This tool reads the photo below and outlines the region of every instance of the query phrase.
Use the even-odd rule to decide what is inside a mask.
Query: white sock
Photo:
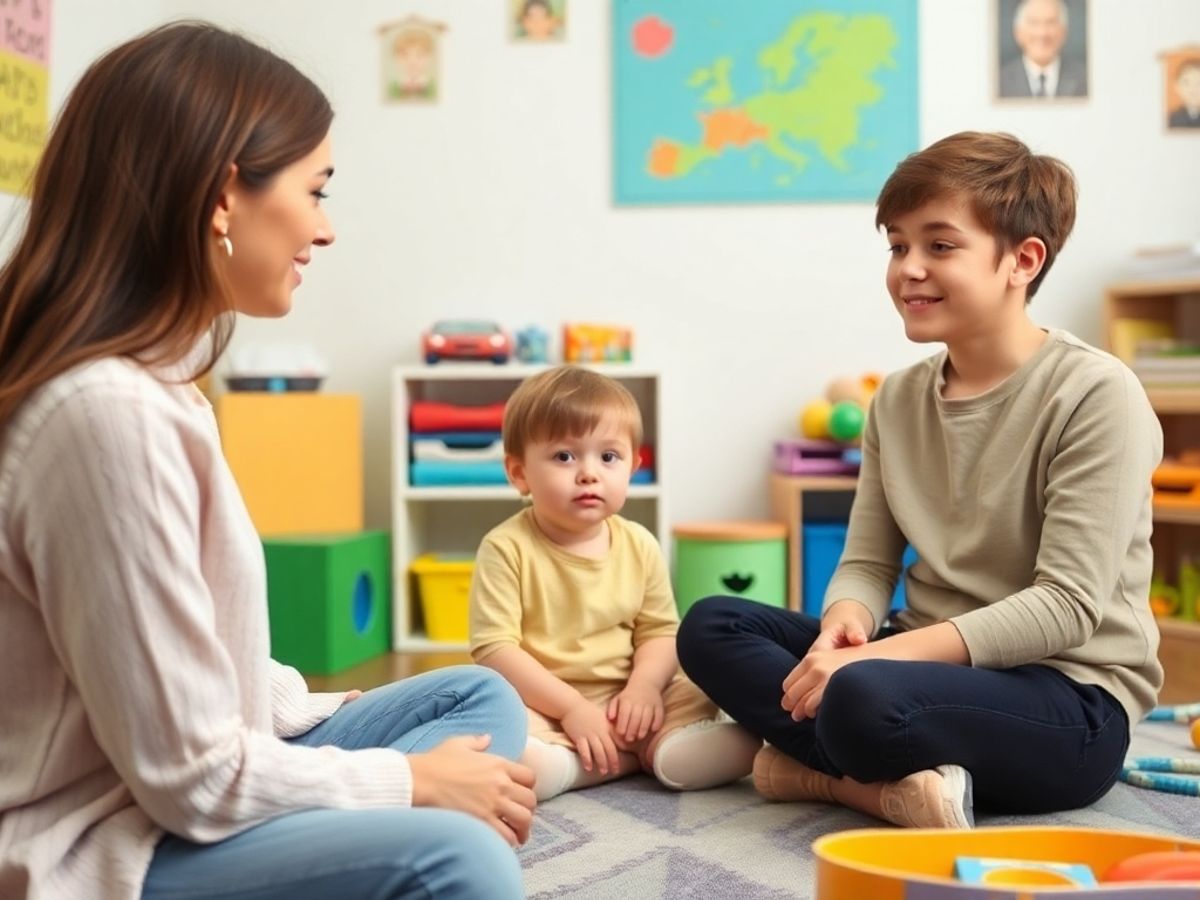
[[[577,753],[564,746],[548,743],[534,737],[528,737],[525,751],[520,761],[535,771],[535,794],[538,801],[542,802],[573,788],[585,773]]]
[[[674,730],[663,739],[656,748],[653,763],[654,774],[663,785],[674,790],[692,790],[712,788],[742,778],[752,772],[755,756],[762,746],[762,741],[732,721],[721,719],[705,719]]]

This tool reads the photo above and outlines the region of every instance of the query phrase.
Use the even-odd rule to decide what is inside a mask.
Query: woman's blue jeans
[[[144,883],[143,900],[219,898],[223,900],[392,900],[396,898],[522,898],[521,872],[514,852],[492,828],[466,813],[430,808],[380,808],[363,810],[312,809],[278,817],[218,843],[201,845],[168,835],[158,845]],[[525,748],[526,712],[518,695],[498,674],[479,667],[463,666],[438,670],[369,691],[293,742],[310,746],[333,745],[344,748],[390,747],[400,752],[423,752],[456,735],[491,734],[489,751],[516,761]]]

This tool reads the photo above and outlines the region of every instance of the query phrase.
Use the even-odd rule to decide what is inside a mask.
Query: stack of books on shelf
[[[1139,341],[1130,367],[1146,387],[1165,388],[1200,388],[1200,344],[1169,338]]]
[[[1139,279],[1182,278],[1200,275],[1200,241],[1195,242],[1144,248],[1137,250],[1128,265],[1128,276]]]

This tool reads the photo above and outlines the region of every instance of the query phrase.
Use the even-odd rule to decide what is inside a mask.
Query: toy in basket
[[[1178,837],[1086,828],[1056,827],[987,827],[971,830],[873,829],[837,832],[817,839],[812,846],[817,864],[815,891],[816,900],[912,900],[919,897],[941,900],[1031,900],[1041,898],[1084,900],[1098,896],[1134,900],[1180,900],[1200,894],[1196,861],[1200,856],[1200,842]],[[973,883],[959,876],[987,868],[994,873]],[[1182,880],[1192,880],[1194,887],[1184,888]],[[1088,886],[1093,876],[1099,886]]]

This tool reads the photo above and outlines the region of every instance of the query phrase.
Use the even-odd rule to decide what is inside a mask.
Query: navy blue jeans
[[[814,769],[866,783],[897,780],[909,774],[944,764],[960,764],[972,774],[976,807],[992,812],[1037,813],[1076,808],[1093,803],[1113,786],[1128,748],[1129,730],[1125,710],[1104,689],[1078,683],[1048,666],[1032,664],[999,671],[933,662],[866,660],[842,667],[831,677],[816,718],[795,722],[780,705],[783,680],[805,654],[820,631],[817,618],[735,597],[709,597],[693,605],[682,622],[677,641],[679,660],[687,675],[735,720],[782,751]]]

